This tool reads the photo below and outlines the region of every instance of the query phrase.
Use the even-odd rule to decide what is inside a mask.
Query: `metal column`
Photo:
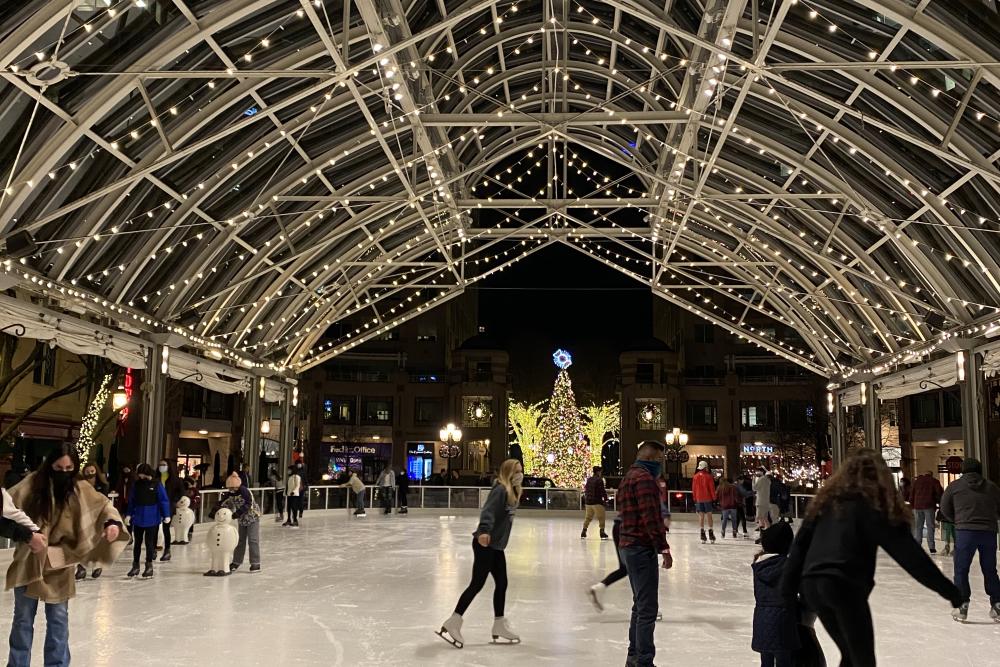
[[[962,433],[965,455],[979,460],[983,463],[983,475],[989,480],[989,471],[986,469],[989,463],[986,448],[987,427],[986,420],[987,411],[984,396],[984,378],[981,366],[981,356],[972,350],[960,353],[964,356],[960,365],[964,372],[965,380],[959,382],[962,414]],[[958,358],[955,364],[959,364]]]
[[[145,462],[155,466],[158,460],[163,454],[167,384],[167,377],[163,367],[169,364],[169,348],[159,344],[153,344],[147,354],[144,382],[142,386],[143,404],[140,445],[140,462]]]
[[[278,462],[278,475],[283,478],[285,469],[291,462],[291,453],[293,445],[297,407],[292,404],[297,401],[297,393],[294,387],[288,385],[285,392],[281,415],[281,429],[279,439]]]
[[[248,475],[252,486],[256,484],[261,435],[260,431],[262,419],[261,378],[257,377],[253,379],[251,389],[245,400],[243,446],[243,466]]]
[[[871,448],[881,451],[881,417],[879,404],[876,390],[874,384],[866,381],[862,387],[862,396],[866,398],[864,405],[862,406],[864,418],[865,446]]]
[[[838,469],[842,464],[846,458],[846,442],[844,432],[845,417],[839,394],[835,391],[833,394],[833,412],[831,416],[831,454],[834,469]]]

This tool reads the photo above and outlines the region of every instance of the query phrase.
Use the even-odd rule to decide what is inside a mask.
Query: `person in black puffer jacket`
[[[793,541],[793,533],[788,523],[779,522],[761,532],[761,551],[756,555],[752,566],[754,581],[755,606],[753,620],[752,649],[761,654],[761,667],[792,667],[792,652],[799,648],[798,623],[798,611],[795,601],[784,596],[780,589],[780,583],[787,560],[787,555]]]

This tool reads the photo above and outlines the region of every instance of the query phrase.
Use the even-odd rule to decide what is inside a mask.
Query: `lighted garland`
[[[81,423],[78,440],[76,444],[77,451],[81,461],[86,462],[95,443],[93,439],[100,414],[110,395],[110,385],[113,375],[109,373],[104,376],[99,389],[88,407],[87,412]]]

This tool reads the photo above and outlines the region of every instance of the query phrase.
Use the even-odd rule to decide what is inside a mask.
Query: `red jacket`
[[[692,493],[694,502],[714,502],[716,495],[716,491],[713,476],[708,470],[700,470],[694,476],[692,480]]]
[[[911,486],[909,500],[914,510],[922,510],[935,509],[940,501],[944,490],[938,480],[931,475],[924,474],[917,477]]]
[[[740,501],[740,496],[735,485],[731,484],[725,487],[720,487],[718,491],[718,499],[722,510],[736,509]]]

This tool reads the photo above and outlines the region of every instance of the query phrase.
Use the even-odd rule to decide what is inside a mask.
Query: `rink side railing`
[[[410,509],[457,510],[476,510],[482,508],[490,488],[451,486],[410,486],[407,498]],[[583,493],[579,489],[545,488],[524,488],[519,509],[571,511],[583,509]],[[305,510],[348,510],[354,507],[354,494],[347,488],[329,485],[309,487],[305,500]],[[277,512],[279,495],[274,487],[251,487],[249,490],[265,515],[272,515]],[[209,520],[209,514],[225,491],[221,489],[201,489],[201,505],[195,515],[198,522]],[[668,504],[672,513],[694,513],[694,503],[689,490],[670,491]],[[803,516],[812,495],[792,494],[792,516],[797,519]],[[381,508],[382,488],[369,486],[366,495],[366,508]],[[608,510],[616,511],[614,490],[609,490]],[[0,538],[0,548],[10,548],[10,541]]]

